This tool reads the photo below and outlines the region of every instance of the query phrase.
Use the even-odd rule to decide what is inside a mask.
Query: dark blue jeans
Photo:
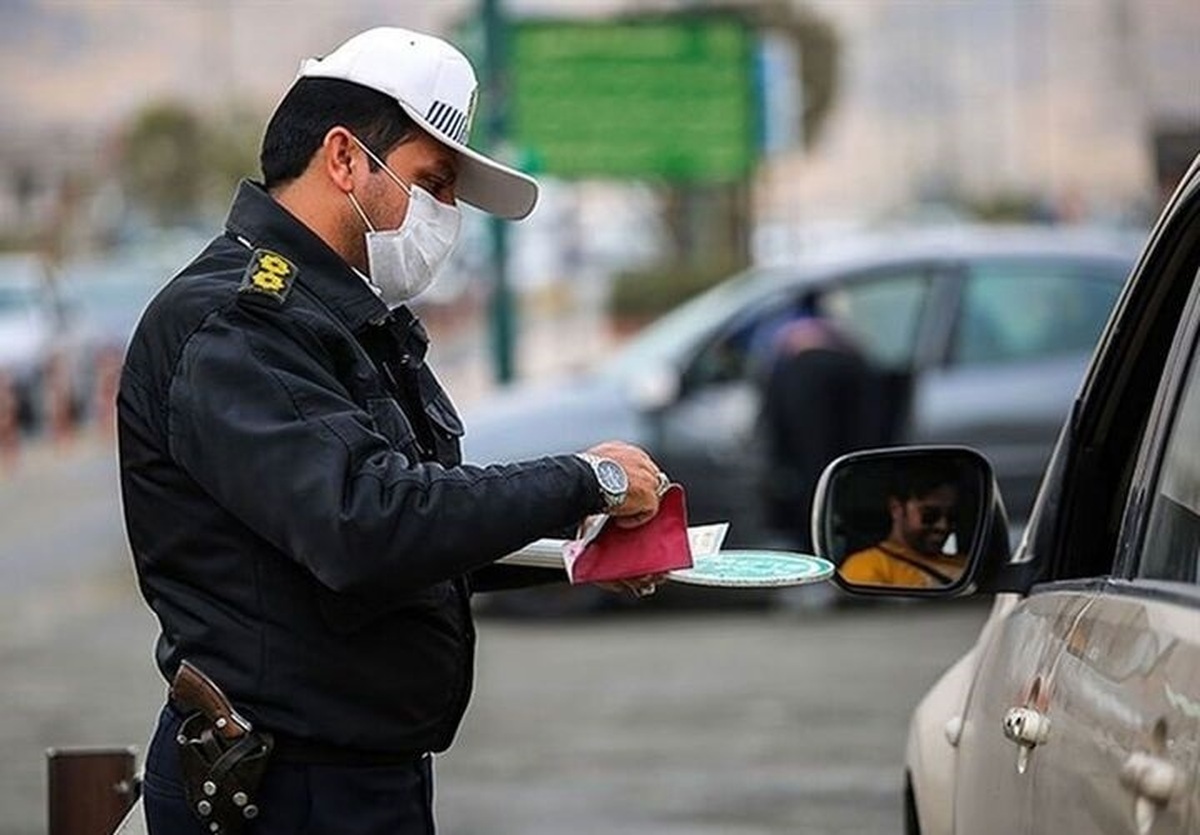
[[[261,813],[243,829],[244,835],[315,835],[434,835],[432,757],[427,757],[409,764],[378,766],[305,764],[289,762],[271,762],[259,789],[257,800]],[[168,705],[162,712],[145,761],[143,792],[149,835],[208,835],[208,830],[188,808],[183,789],[176,737],[182,716]]]

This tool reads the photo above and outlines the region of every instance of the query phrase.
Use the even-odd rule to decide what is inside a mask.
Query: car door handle
[[[1159,805],[1165,805],[1184,790],[1185,781],[1179,769],[1167,759],[1144,752],[1133,752],[1123,765],[1120,774],[1120,780],[1123,786],[1138,796]]]
[[[1139,751],[1130,755],[1121,768],[1120,781],[1123,786],[1135,794],[1135,819],[1139,835],[1147,835],[1152,829],[1157,812],[1174,798],[1183,794],[1186,788],[1186,779],[1178,767],[1168,760],[1150,753]]]
[[[1005,737],[1018,745],[1017,772],[1023,775],[1026,771],[1030,752],[1033,748],[1046,742],[1049,737],[1051,723],[1047,716],[1033,707],[1012,707],[1006,712],[1003,722],[1003,730]]]
[[[1050,729],[1050,719],[1035,708],[1027,707],[1013,707],[1005,715],[1003,725],[1004,733],[1007,738],[1021,746],[1032,748],[1047,741]]]

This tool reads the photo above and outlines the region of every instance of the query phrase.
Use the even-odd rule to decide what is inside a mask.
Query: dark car
[[[1003,507],[987,460],[969,449],[917,447],[861,452],[834,462],[822,477],[815,516],[820,552],[842,566],[858,557],[859,508],[879,501],[875,475],[885,471],[890,484],[953,466],[958,474],[950,486],[956,512],[954,556],[944,547],[940,557],[959,562],[957,573],[946,585],[897,583],[839,575],[838,585],[863,595],[946,597],[995,592],[997,599],[975,645],[932,687],[913,714],[906,757],[903,832],[928,835],[1152,832],[1161,835],[1196,833],[1200,821],[1200,443],[1200,158],[1195,160],[1147,241],[1066,418],[1025,533],[1014,551],[1005,532]]]
[[[467,417],[466,457],[478,464],[583,448],[614,437],[643,445],[674,479],[686,485],[691,522],[730,521],[729,546],[789,545],[763,518],[763,444],[757,426],[761,394],[754,375],[761,358],[758,335],[802,300],[815,301],[846,328],[878,368],[900,383],[888,408],[895,410],[896,442],[968,443],[990,456],[1015,516],[1026,513],[1088,358],[1137,252],[1137,240],[1122,234],[1037,228],[963,228],[860,240],[786,268],[754,270],[728,280],[657,321],[594,370],[551,384],[519,386],[476,406]]]

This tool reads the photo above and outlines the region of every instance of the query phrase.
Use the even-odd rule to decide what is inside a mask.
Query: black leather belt
[[[271,731],[275,743],[270,757],[273,763],[352,766],[399,766],[416,764],[430,755],[427,751],[378,751],[359,749],[307,740]],[[168,700],[168,709],[181,721],[186,714],[176,705]]]
[[[370,751],[320,743],[274,733],[275,743],[273,754],[274,761],[296,764],[358,766],[396,766],[416,764],[428,756],[428,752],[380,751]]]

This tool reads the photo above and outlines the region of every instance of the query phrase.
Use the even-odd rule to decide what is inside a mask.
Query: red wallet
[[[613,523],[609,516],[598,517],[585,526],[584,536],[569,543],[564,547],[564,559],[569,579],[573,584],[614,581],[692,567],[692,560],[688,536],[685,494],[682,486],[672,483],[662,497],[658,513],[649,521],[635,528],[624,528]]]

